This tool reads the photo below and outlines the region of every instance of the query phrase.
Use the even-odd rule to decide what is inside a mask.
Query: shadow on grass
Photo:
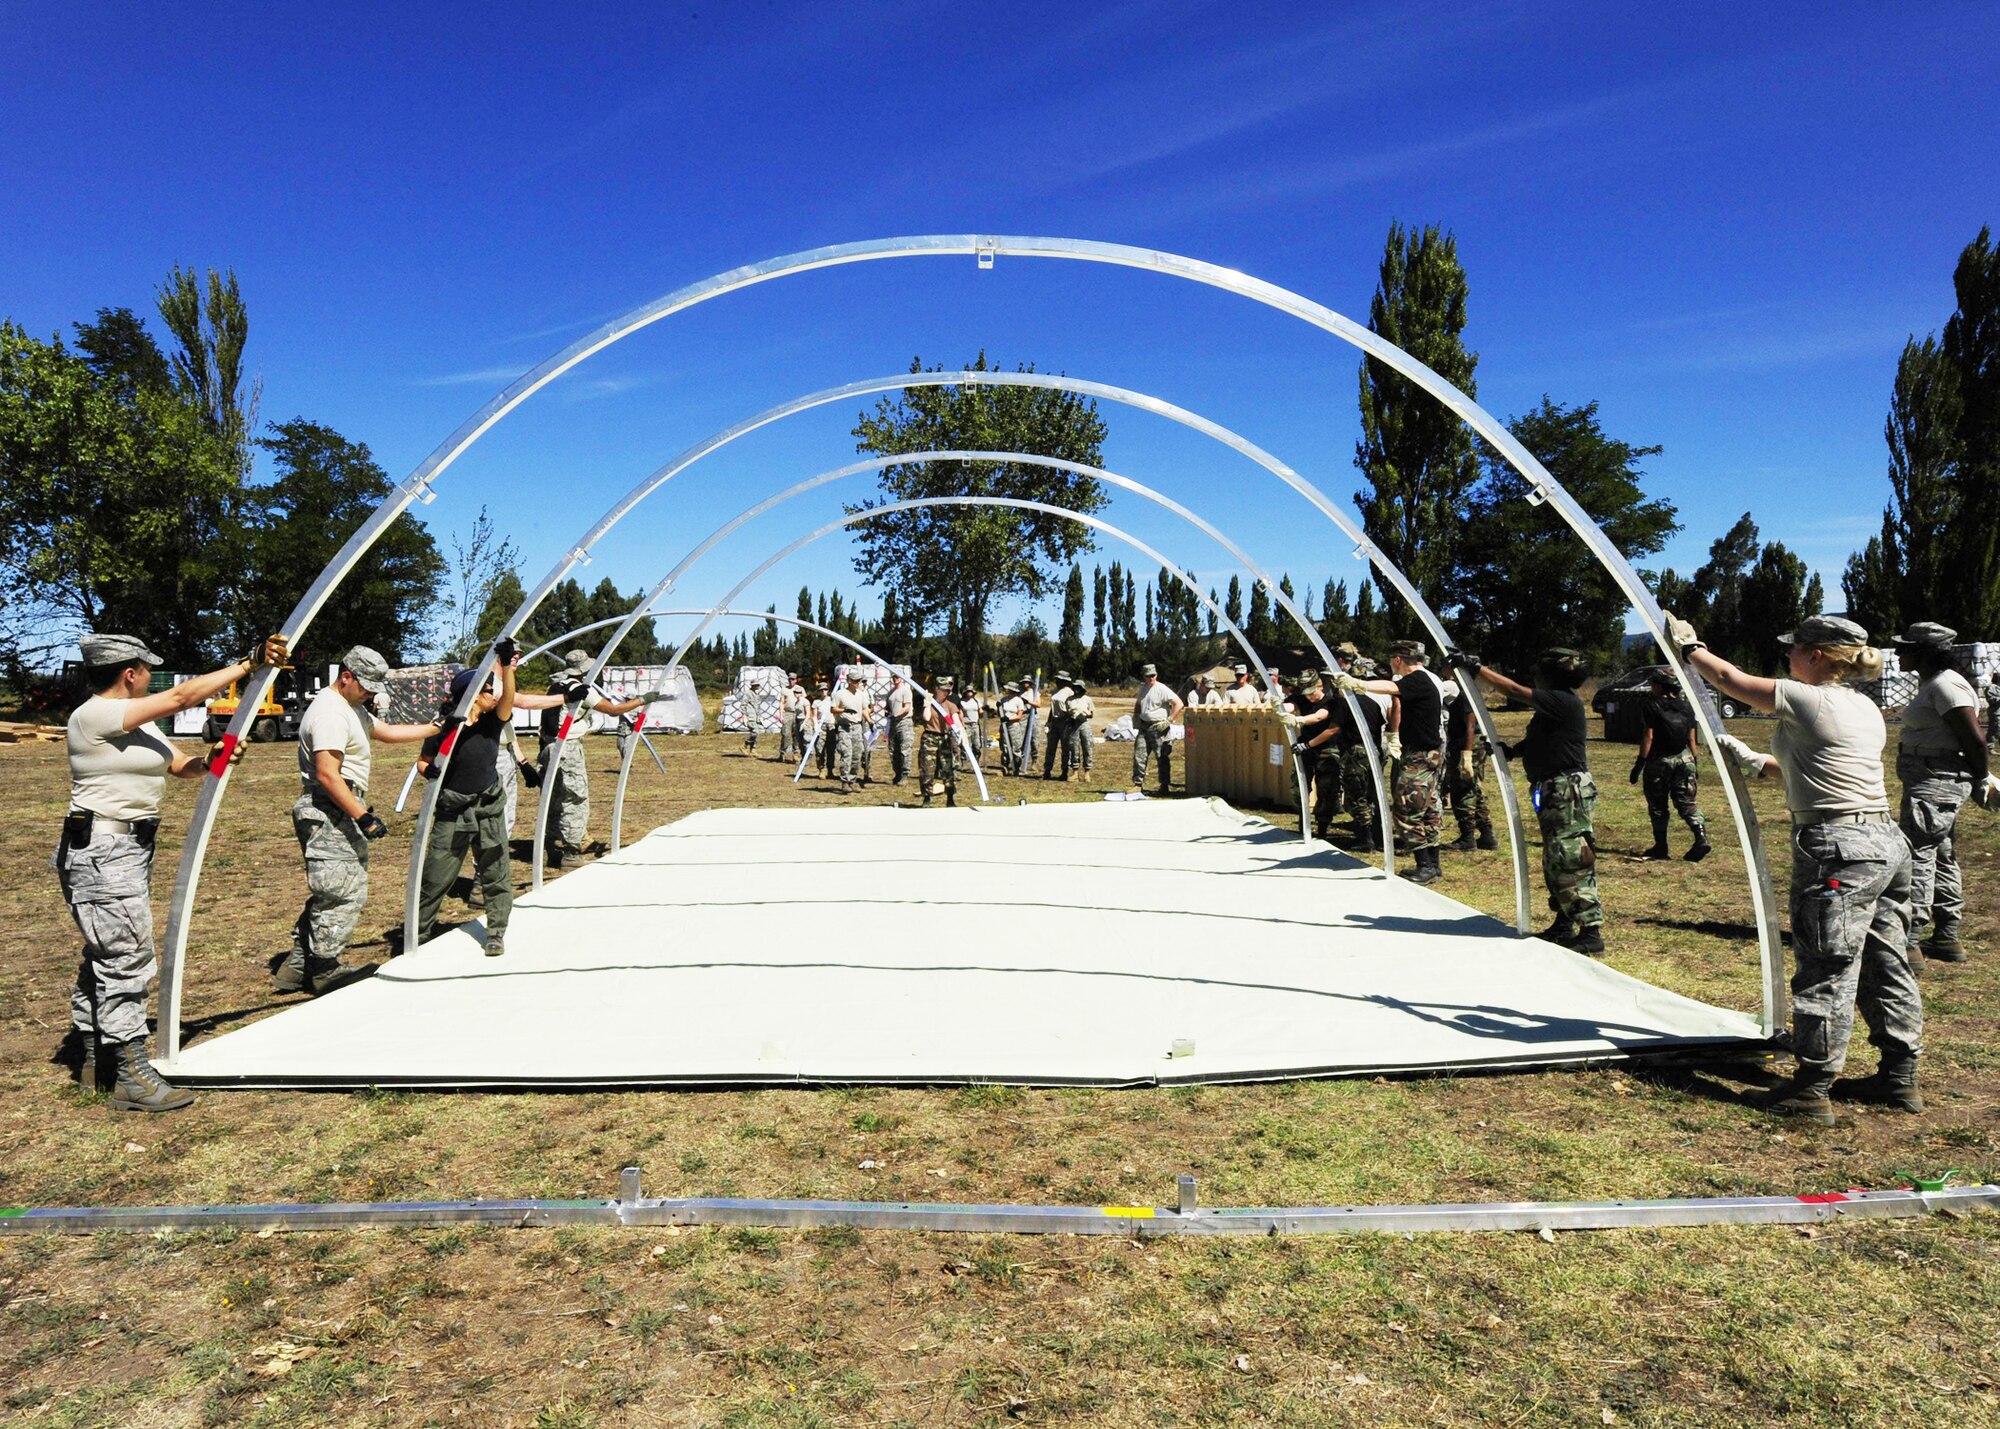
[[[1634,923],[1665,928],[1732,941],[1755,941],[1757,934],[1754,924],[1731,922],[1709,919],[1680,919],[1664,917],[1642,916],[1632,919]]]

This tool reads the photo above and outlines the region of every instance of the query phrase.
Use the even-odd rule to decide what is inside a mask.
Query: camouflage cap
[[[1336,644],[1333,648],[1336,655],[1352,660],[1360,657],[1360,652],[1353,641],[1347,640]]]
[[[1247,676],[1249,672],[1248,666],[1240,663],[1232,667],[1233,673],[1239,677]]]
[[[1956,643],[1957,634],[1955,630],[1938,623],[1926,621],[1911,625],[1902,635],[1896,637],[1893,643],[1898,647],[1946,649]]]
[[[1817,615],[1805,618],[1791,634],[1778,637],[1779,643],[1789,646],[1794,644],[1814,648],[1849,645],[1867,645],[1869,636],[1863,626],[1843,617]]]
[[[588,672],[593,659],[587,651],[581,648],[572,648],[564,657],[564,673],[579,676]]]
[[[390,666],[380,653],[369,647],[358,645],[349,649],[342,658],[342,666],[352,674],[367,693],[374,694],[386,690]]]
[[[1055,673],[1053,678],[1056,683],[1063,684],[1071,683],[1072,677],[1067,670],[1059,669]]]
[[[1427,647],[1422,641],[1406,640],[1395,641],[1390,648],[1390,656],[1403,659],[1407,662],[1420,662],[1427,659]]]
[[[1140,671],[1141,678],[1157,678],[1157,667],[1153,664],[1149,663],[1141,666]]]
[[[938,675],[935,680],[936,686],[942,690],[955,688],[955,677],[950,675]]]
[[[1020,693],[1022,689],[1021,684],[1017,681],[1008,681],[1002,687],[1004,692]]]
[[[138,638],[130,635],[103,633],[93,633],[80,637],[78,644],[85,665],[94,668],[122,665],[132,661],[140,661],[154,667],[160,666],[164,661]]]

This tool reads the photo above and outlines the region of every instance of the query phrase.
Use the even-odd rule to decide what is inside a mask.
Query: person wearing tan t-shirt
[[[283,637],[269,636],[241,661],[158,692],[149,691],[153,669],[164,662],[141,641],[129,635],[92,633],[79,640],[90,696],[73,712],[66,731],[72,790],[54,861],[65,900],[83,937],[82,957],[71,997],[71,1029],[62,1059],[75,1058],[79,1082],[87,1089],[110,1092],[112,1109],[161,1112],[189,1105],[194,1094],[169,1085],[150,1064],[146,994],[157,970],[152,924],[151,875],[165,778],[221,773],[223,748],[232,764],[242,757],[243,745],[224,742],[205,754],[185,753],[155,730],[154,722],[196,707],[264,666],[283,663],[288,655]]]

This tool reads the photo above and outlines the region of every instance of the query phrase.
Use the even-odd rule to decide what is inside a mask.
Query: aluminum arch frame
[[[1338,663],[1315,627],[1256,559],[1214,525],[1151,486],[1097,466],[1025,453],[990,451],[932,450],[869,459],[816,475],[758,503],[732,518],[701,542],[640,601],[598,655],[593,671],[601,670],[631,627],[694,561],[748,521],[800,495],[849,476],[893,466],[938,461],[1001,461],[1048,467],[1090,477],[1153,502],[1200,530],[1248,568],[1255,579],[1269,591],[1330,669]],[[1370,764],[1383,840],[1384,873],[1394,873],[1393,812],[1379,752],[1354,696],[1342,691]],[[1517,822],[1509,827],[1515,845],[1517,928],[1525,934],[1529,924],[1524,840]],[[416,847],[421,850],[424,834],[420,830]]]
[[[977,385],[1030,387],[1098,397],[1159,415],[1215,439],[1258,464],[1319,506],[1356,545],[1355,554],[1372,559],[1448,652],[1452,647],[1441,623],[1402,574],[1325,495],[1268,452],[1237,433],[1163,399],[1124,388],[1056,375],[965,371],[905,374],[848,383],[784,402],[711,435],[652,472],[622,497],[522,601],[500,630],[505,634],[522,626],[561,577],[620,520],[680,472],[738,438],[797,412],[840,400],[913,386]],[[1472,683],[1461,678],[1460,686],[1477,711],[1483,733],[1492,749],[1503,808],[1508,825],[1516,892],[1516,925],[1524,933],[1530,928],[1526,843],[1509,764],[1495,730]],[[716,533],[677,567],[633,610],[632,621],[654,599],[669,590],[691,562],[740,525],[790,496],[788,492],[758,505]],[[1389,841],[1392,824],[1389,795],[1380,777],[1375,778],[1386,859],[1393,856]],[[420,857],[426,842],[430,813],[420,805],[416,848]],[[827,481],[884,464],[859,463],[824,475]],[[614,649],[629,631],[629,624],[607,642]],[[1266,591],[1282,601],[1282,592],[1265,578]],[[1315,640],[1320,652],[1332,666],[1333,655]],[[450,750],[441,752],[440,766],[448,766]]]
[[[1763,974],[1763,1031],[1774,1033],[1785,1006],[1777,911],[1759,826],[1741,775],[1720,751],[1721,720],[1698,699],[1699,684],[1667,637],[1664,613],[1638,574],[1569,494],[1503,426],[1468,396],[1415,358],[1326,306],[1239,271],[1158,250],[1084,240],[972,234],[901,237],[825,246],[740,267],[676,290],[614,319],[546,359],[486,402],[390,492],[342,546],[287,617],[280,631],[295,645],[332,592],[386,529],[413,501],[434,499],[431,481],[525,399],[585,359],[645,326],[706,300],[784,276],[858,262],[918,256],[975,256],[981,270],[992,267],[997,255],[1070,259],[1152,271],[1228,291],[1303,320],[1361,349],[1430,393],[1492,445],[1530,483],[1531,499],[1548,499],[1637,610],[1696,712],[1712,761],[1722,773],[1724,791],[1750,871]],[[228,758],[276,675],[266,669],[253,674],[244,687],[245,697],[224,736],[223,756],[210,765],[184,840],[161,951],[160,1024],[169,1061],[180,1043],[180,1002],[189,919],[208,843],[232,771]],[[1321,496],[1314,503],[1338,523],[1334,507]]]
[[[794,553],[821,538],[873,518],[902,511],[955,506],[974,506],[1030,510],[1078,522],[1123,541],[1172,573],[1206,610],[1210,611],[1272,685],[1276,685],[1275,673],[1265,664],[1241,630],[1227,616],[1183,571],[1151,546],[1119,528],[1096,517],[1062,507],[1016,498],[981,496],[919,498],[887,504],[843,517],[800,537],[758,565],[716,604],[718,609],[730,607],[750,585]],[[712,623],[712,618],[705,620],[686,636],[669,661],[668,670],[678,667],[688,650]],[[535,863],[535,886],[540,887],[541,859],[538,833]],[[757,618],[769,618],[765,612]]]
[[[817,623],[772,612],[743,609],[689,608],[646,612],[642,618],[651,619],[704,616],[739,617],[781,623],[831,638],[878,665],[889,668],[890,662],[852,638]],[[547,653],[558,645],[594,630],[620,624],[626,617],[614,616],[577,627],[555,637],[521,657],[521,664]],[[613,806],[611,846],[614,851],[619,847],[623,805],[628,771],[632,756],[630,746],[622,759],[619,783]],[[934,698],[913,680],[911,689],[930,707],[937,706]],[[982,799],[986,798],[985,784],[974,763],[975,775],[980,780]]]

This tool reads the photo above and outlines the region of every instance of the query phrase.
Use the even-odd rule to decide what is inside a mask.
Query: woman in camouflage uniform
[[[66,901],[83,937],[82,957],[71,999],[72,1030],[83,1088],[110,1091],[112,1109],[163,1112],[191,1104],[194,1094],[169,1085],[152,1066],[148,1053],[147,991],[157,969],[152,928],[151,877],[162,795],[167,776],[197,778],[220,767],[216,752],[185,753],[159,734],[154,723],[197,706],[265,665],[284,663],[288,653],[282,636],[265,639],[243,660],[156,692],[150,691],[152,671],[163,661],[141,641],[129,635],[96,633],[79,640],[90,695],[71,716],[66,733],[72,791],[53,863]],[[235,745],[231,760],[240,759],[243,746]]]
[[[1797,1068],[1788,1082],[1751,1100],[1768,1110],[1831,1126],[1835,1099],[1870,1102],[1916,1113],[1924,1105],[1915,1085],[1922,1030],[1922,997],[1905,953],[1911,910],[1912,849],[1888,811],[1882,756],[1887,730],[1878,706],[1845,683],[1880,673],[1881,657],[1860,625],[1840,617],[1813,616],[1784,638],[1790,678],[1753,677],[1705,648],[1690,624],[1669,616],[1670,634],[1688,665],[1724,693],[1778,719],[1770,754],[1760,754],[1729,734],[1719,740],[1747,777],[1782,776],[1792,825],[1790,920],[1793,935],[1792,1046]],[[1866,1078],[1836,1080],[1844,1067],[1857,1002],[1882,1060],[1878,1071]]]

